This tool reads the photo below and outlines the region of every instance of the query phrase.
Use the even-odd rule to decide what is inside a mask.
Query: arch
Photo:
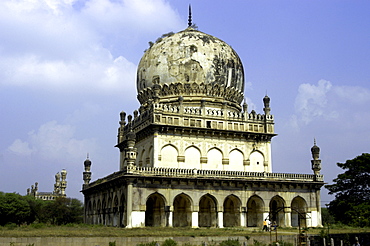
[[[285,210],[284,212],[285,203],[284,199],[279,196],[274,196],[271,200],[269,206],[270,209],[269,214],[270,222],[271,220],[272,224],[276,223],[278,227],[279,226],[285,226]]]
[[[207,194],[202,196],[199,202],[198,224],[199,227],[216,227],[217,225],[217,201],[214,197],[209,194]]]
[[[127,214],[126,207],[126,200],[124,194],[122,194],[120,199],[119,212],[119,226],[121,227],[125,227],[127,225],[127,221],[126,214]]]
[[[223,206],[224,207],[223,216],[223,226],[226,227],[233,227],[240,226],[240,218],[241,202],[239,198],[234,195],[230,195],[225,198]]]
[[[259,151],[253,151],[250,155],[249,160],[250,158],[250,163],[251,171],[258,172],[263,172],[264,170],[264,158],[265,160],[263,153]]]
[[[184,227],[191,226],[192,224],[192,211],[191,206],[192,208],[192,202],[190,197],[184,193],[181,193],[175,197],[173,204],[174,209],[173,212],[173,226],[176,227]]]
[[[307,205],[306,201],[302,198],[302,197],[298,196],[294,198],[291,203],[291,226],[296,227],[306,227],[307,225],[306,221]]]
[[[118,200],[119,202],[117,195],[114,195],[112,206],[111,211],[112,209],[112,225],[115,226],[119,226],[119,204]]]
[[[156,193],[151,194],[148,198],[146,202],[145,221],[145,226],[162,227],[166,226],[165,205],[165,200],[163,196],[156,192]]]
[[[185,156],[185,167],[188,168],[195,168],[200,169],[200,162],[201,154],[200,150],[196,147],[195,146],[191,146],[187,148],[186,148],[184,156]]]
[[[161,150],[161,166],[164,167],[177,167],[177,163],[178,151],[174,145],[169,144],[164,146],[163,146]]]
[[[248,199],[247,206],[247,226],[250,227],[261,227],[263,223],[263,213],[264,203],[262,199],[259,196],[255,195]]]
[[[139,167],[146,166],[146,154],[145,156],[146,152],[145,149],[142,149],[142,150],[139,154],[137,158],[137,163],[135,164]]]
[[[148,167],[152,167],[154,163],[153,156],[153,146],[150,146],[148,152],[146,154],[145,159],[145,163],[144,161],[143,165]]]
[[[103,215],[102,215],[103,213],[102,208],[102,204],[100,200],[101,199],[98,199],[97,210],[98,211],[97,216],[98,216],[97,220],[97,224],[103,224]]]
[[[86,218],[86,222],[85,223],[93,224],[92,223],[92,219],[93,213],[92,204],[91,200],[89,200],[87,205],[85,213],[86,213],[85,218]]]
[[[229,170],[242,171],[244,170],[244,165],[243,163],[244,159],[244,155],[242,151],[238,149],[234,148],[236,149],[231,150],[229,154]]]
[[[207,165],[206,169],[222,170],[222,164],[223,154],[221,150],[217,148],[213,147],[215,148],[211,148],[207,153]]]

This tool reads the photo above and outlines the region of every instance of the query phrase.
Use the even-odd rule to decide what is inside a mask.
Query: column
[[[223,213],[224,212],[220,211],[218,213],[218,226],[219,228],[223,228]]]
[[[284,208],[285,223],[285,227],[291,227],[291,214],[292,210],[289,208]],[[283,225],[278,225],[281,226]]]
[[[126,206],[127,218],[127,228],[132,228],[132,195],[133,194],[132,187],[132,183],[130,182],[128,182],[127,189],[127,193]]]
[[[193,211],[192,214],[192,228],[197,228],[199,227],[198,222],[198,211]]]

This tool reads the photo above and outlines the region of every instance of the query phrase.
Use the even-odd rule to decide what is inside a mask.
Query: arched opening
[[[115,226],[119,226],[119,213],[118,208],[119,204],[118,202],[118,198],[116,195],[113,200],[112,213],[112,225]]]
[[[222,152],[218,149],[217,148],[213,148],[207,152],[207,163],[204,169],[211,169],[218,170],[222,170],[222,162],[223,156]]]
[[[136,159],[136,164],[139,168],[140,167],[146,166],[146,153],[144,148],[141,152],[140,151]]]
[[[285,202],[281,197],[277,196],[276,196],[271,199],[269,209],[270,207],[270,210],[269,217],[272,224],[276,223],[277,226],[285,226],[285,213],[284,209],[285,205]]]
[[[263,201],[260,197],[256,196],[251,196],[253,197],[250,197],[247,203],[247,226],[250,227],[261,227],[263,223],[263,209],[264,205]]]
[[[291,205],[291,225],[294,227],[306,227],[306,220],[307,206],[306,202],[303,198],[298,196],[293,199]]]
[[[223,205],[224,209],[223,216],[223,226],[226,227],[233,227],[240,226],[240,213],[241,203],[238,197],[237,197],[233,195],[229,195],[225,200]]]
[[[85,221],[86,219],[85,223],[90,224],[94,223],[93,222],[92,219],[93,215],[92,204],[90,199],[86,208],[85,215]]]
[[[192,224],[192,219],[191,202],[190,198],[186,195],[185,194],[181,194],[175,197],[173,205],[174,206],[173,217],[173,226],[176,227],[184,227],[191,226]]]
[[[217,225],[217,206],[216,199],[212,196],[208,194],[201,197],[199,204],[198,223],[199,227],[216,227]]]
[[[145,162],[145,166],[143,163],[144,166],[149,167],[153,167],[154,165],[153,149],[153,146],[150,146],[149,150],[146,154]]]
[[[161,167],[178,167],[177,161],[178,153],[177,149],[173,146],[171,145],[167,145],[161,149]]]
[[[193,146],[191,146],[185,150],[185,167],[188,168],[195,168],[200,169],[200,159],[201,155],[199,149]]]
[[[244,157],[243,153],[239,150],[237,149],[233,149],[229,154],[229,170],[236,171],[244,171],[244,167],[243,163]]]
[[[145,226],[149,226],[158,227],[156,226],[162,227],[166,226],[165,206],[165,202],[163,197],[157,193],[154,193],[148,197],[146,204],[145,219]]]
[[[97,224],[103,224],[103,218],[102,213],[103,213],[102,209],[102,205],[100,200],[99,198],[97,205]]]
[[[253,151],[250,155],[250,166],[251,170],[249,171],[258,172],[263,172],[264,170],[264,156],[258,151]]]
[[[126,216],[127,212],[126,211],[126,207],[125,198],[123,194],[121,196],[119,208],[119,219],[120,223],[119,226],[121,227],[125,227],[127,224],[127,220]]]

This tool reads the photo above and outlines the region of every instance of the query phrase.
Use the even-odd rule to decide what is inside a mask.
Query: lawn
[[[41,224],[34,224],[36,225],[20,226],[10,226],[0,227],[0,237],[150,237],[173,237],[180,236],[191,237],[214,236],[253,236],[267,234],[269,232],[262,232],[261,228],[227,228],[155,228],[132,228],[132,229],[83,224],[79,225],[74,224],[63,226],[49,226]],[[330,234],[347,233],[370,232],[370,228],[333,227],[329,231]],[[297,234],[299,231],[295,228],[279,228],[277,233],[288,234]],[[319,234],[323,232],[327,233],[327,227],[323,228],[310,228],[308,231],[309,234]]]

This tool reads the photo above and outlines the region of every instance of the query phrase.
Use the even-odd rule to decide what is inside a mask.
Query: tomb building
[[[225,42],[215,37],[202,32],[190,25],[185,30],[165,35],[150,46],[143,55],[137,69],[137,97],[141,106],[130,115],[121,111],[116,146],[119,150],[120,160],[118,171],[90,183],[92,162],[88,159],[84,162],[83,187],[86,223],[107,225],[131,228],[148,226],[171,227],[262,227],[265,219],[276,222],[279,227],[302,226],[314,227],[321,226],[320,189],[324,183],[319,156],[320,149],[315,144],[312,148],[312,174],[272,173],[271,139],[276,136],[274,129],[274,117],[271,113],[270,99],[267,95],[262,99],[264,104],[263,113],[258,113],[253,110],[249,111],[244,99],[244,72],[241,60],[236,52]]]

